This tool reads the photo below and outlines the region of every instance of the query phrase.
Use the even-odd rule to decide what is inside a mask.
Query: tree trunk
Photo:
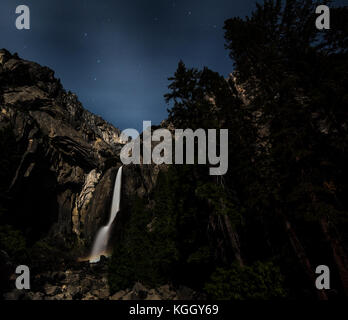
[[[217,253],[220,257],[225,263],[229,263],[233,260],[236,260],[239,266],[243,267],[244,265],[241,255],[240,249],[239,238],[237,233],[234,229],[227,215],[213,214],[210,217],[209,226],[213,239],[216,244]]]
[[[227,233],[228,237],[236,259],[239,265],[239,266],[243,267],[244,265],[241,255],[240,248],[239,238],[237,232],[234,230],[229,218],[226,214],[224,215],[223,216],[224,223]]]
[[[330,232],[328,223],[327,219],[323,218],[320,221],[321,227],[327,242],[329,243],[331,247],[334,260],[337,267],[342,284],[346,297],[348,297],[348,259],[346,253],[337,239],[337,237],[332,237],[331,233]]]
[[[310,262],[302,245],[296,234],[295,230],[292,227],[289,221],[284,217],[284,219],[286,230],[292,246],[294,250],[296,255],[310,280],[314,287],[316,279],[316,276]],[[321,300],[326,300],[328,299],[326,293],[322,290],[316,290],[318,299]]]

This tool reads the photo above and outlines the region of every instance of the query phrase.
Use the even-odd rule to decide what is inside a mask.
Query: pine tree
[[[324,34],[315,28],[315,8],[319,3],[315,1],[294,1],[288,0],[283,7],[281,1],[265,1],[263,5],[259,5],[251,17],[244,20],[237,18],[227,20],[225,24],[227,47],[235,64],[237,78],[250,94],[251,108],[260,114],[259,123],[267,130],[267,134],[261,137],[267,147],[260,164],[264,169],[268,200],[276,216],[283,220],[291,243],[298,257],[312,282],[314,278],[314,269],[291,221],[310,220],[320,224],[325,237],[331,245],[334,260],[341,276],[342,284],[347,293],[348,287],[348,274],[346,253],[340,243],[338,234],[333,235],[338,216],[347,216],[347,203],[337,189],[345,190],[346,182],[341,179],[347,176],[342,161],[347,160],[346,145],[347,134],[346,109],[347,103],[344,85],[347,81],[346,62],[347,28],[342,22],[347,10],[338,9],[338,14],[341,18],[337,27]]]

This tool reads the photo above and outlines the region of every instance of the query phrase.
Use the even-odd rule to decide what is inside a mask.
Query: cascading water
[[[115,182],[113,194],[112,203],[109,220],[107,225],[100,228],[95,239],[91,254],[89,259],[90,263],[95,263],[99,261],[101,255],[107,255],[107,248],[108,242],[110,235],[111,227],[113,222],[116,217],[120,207],[121,184],[122,176],[122,165],[118,170]]]

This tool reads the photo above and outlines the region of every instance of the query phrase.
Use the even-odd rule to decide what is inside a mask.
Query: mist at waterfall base
[[[117,175],[115,181],[111,208],[110,213],[110,217],[107,225],[100,228],[95,239],[89,259],[89,263],[95,263],[99,262],[102,255],[106,256],[109,254],[107,253],[108,247],[108,243],[110,236],[111,231],[111,227],[119,211],[120,207],[121,186],[122,174],[122,165],[118,170]]]

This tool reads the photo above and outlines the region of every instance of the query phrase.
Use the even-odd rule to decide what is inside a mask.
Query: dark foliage
[[[347,183],[347,144],[348,140],[347,105],[348,64],[347,39],[347,8],[331,8],[333,25],[330,30],[320,31],[315,28],[315,9],[319,2],[306,0],[264,1],[247,19],[233,18],[225,22],[226,46],[234,63],[234,76],[227,80],[205,67],[202,71],[187,68],[181,60],[169,87],[170,91],[164,98],[170,105],[168,121],[178,128],[229,128],[229,169],[227,175],[217,178],[209,177],[205,166],[177,166],[163,174],[153,195],[154,205],[150,208],[146,203],[132,211],[132,217],[123,243],[116,247],[112,263],[119,279],[128,279],[124,282],[113,280],[115,290],[123,288],[137,280],[154,285],[168,281],[188,285],[207,292],[209,296],[218,299],[269,299],[285,297],[292,299],[306,298],[315,299],[338,298],[348,294],[347,226],[348,222]],[[332,272],[332,289],[322,293],[315,289],[315,267],[321,264],[328,265]],[[116,267],[122,257],[127,261],[130,256],[132,261],[126,266],[126,262]],[[128,255],[123,255],[120,248],[127,251]],[[232,250],[233,254],[228,254],[228,246]]]

